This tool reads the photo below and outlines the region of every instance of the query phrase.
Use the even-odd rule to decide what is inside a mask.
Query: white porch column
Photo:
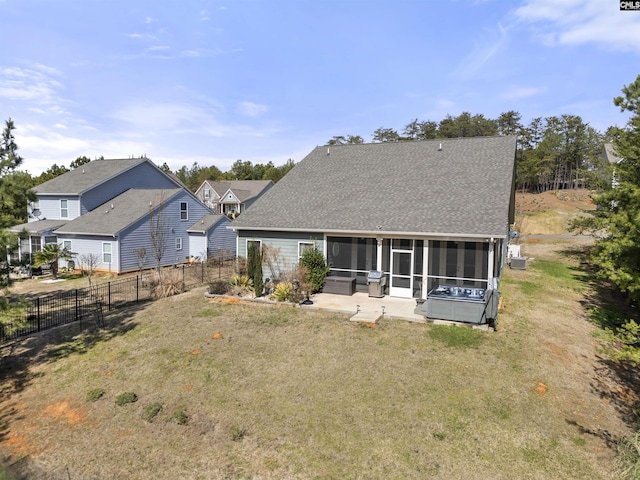
[[[376,238],[377,245],[376,252],[376,266],[378,271],[382,271],[382,267],[383,245],[383,239],[381,238]]]
[[[427,291],[428,285],[427,283],[429,263],[428,261],[429,255],[429,240],[425,239],[423,245],[423,269],[421,295],[422,300],[427,298]]]

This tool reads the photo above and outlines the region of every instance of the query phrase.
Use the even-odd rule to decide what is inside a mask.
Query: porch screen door
[[[413,294],[413,240],[392,240],[390,271],[391,269],[389,295],[396,297],[412,298]]]

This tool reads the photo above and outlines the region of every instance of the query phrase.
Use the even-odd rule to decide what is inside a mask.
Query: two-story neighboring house
[[[221,213],[227,215],[235,216],[243,212],[253,204],[256,200],[270,189],[275,184],[270,180],[247,180],[225,181],[217,181],[205,180],[195,192],[197,198],[216,213]]]
[[[216,242],[191,242],[188,230],[206,219],[211,228],[198,235],[208,237],[218,223],[210,220],[212,212],[204,205],[176,179],[161,170],[147,158],[92,161],[34,188],[38,200],[30,206],[29,223],[15,226],[9,230],[22,235],[18,255],[22,259],[29,259],[48,242],[67,246],[77,254],[74,261],[77,265],[90,254],[99,259],[97,270],[119,273],[157,266],[159,256],[161,265],[180,263],[189,257],[207,258],[208,251],[191,251],[192,244],[202,247]],[[235,238],[218,228],[215,233],[224,237],[222,244],[229,245]],[[229,222],[225,216],[219,222]]]

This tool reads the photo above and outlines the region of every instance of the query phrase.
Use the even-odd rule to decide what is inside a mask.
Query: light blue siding
[[[39,197],[39,209],[41,213],[39,218],[42,219],[54,220],[61,219],[70,221],[80,216],[80,203],[77,196],[54,195],[50,196]],[[67,203],[68,217],[61,217],[60,199],[66,199]]]
[[[82,236],[67,235],[58,237],[58,243],[61,244],[65,241],[71,241],[71,250],[76,254],[73,259],[77,267],[82,267],[82,255],[94,254],[99,258],[99,262],[96,266],[96,270],[107,272],[119,273],[119,246],[117,241],[114,237],[96,236]],[[111,263],[107,263],[103,261],[103,249],[102,245],[106,242],[111,244]]]

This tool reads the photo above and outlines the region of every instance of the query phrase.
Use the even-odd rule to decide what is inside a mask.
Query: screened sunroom
[[[426,298],[428,292],[442,285],[469,288],[487,289],[493,280],[500,275],[505,258],[502,240],[489,239],[453,240],[396,238],[348,237],[326,236],[326,259],[331,266],[330,275],[356,278],[356,291],[367,291],[367,276],[371,270],[382,271],[386,278],[387,294],[391,296],[411,298]]]

